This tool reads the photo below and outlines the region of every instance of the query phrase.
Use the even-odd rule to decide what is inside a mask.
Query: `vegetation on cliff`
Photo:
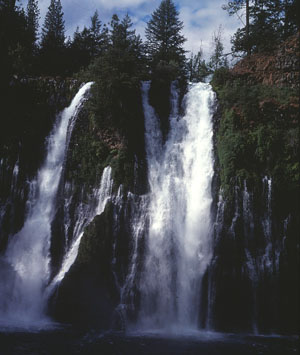
[[[225,192],[232,196],[233,189],[236,184],[242,186],[244,179],[254,184],[266,176],[272,176],[275,185],[279,187],[283,194],[293,199],[297,194],[299,186],[299,164],[298,160],[299,148],[299,132],[298,128],[299,112],[299,105],[296,81],[279,85],[272,81],[265,85],[264,75],[268,76],[269,72],[260,72],[260,79],[258,72],[253,68],[253,74],[242,70],[243,65],[239,63],[239,70],[230,70],[222,68],[214,73],[212,84],[217,93],[222,113],[217,134],[217,153],[219,161],[221,184]],[[285,75],[287,68],[283,69],[281,76]],[[294,56],[297,56],[297,48],[294,48]],[[274,80],[280,76],[274,74]],[[247,59],[245,67],[247,68],[247,62],[251,59]],[[259,59],[256,65],[260,65]]]
[[[108,34],[108,49],[99,57],[83,72],[78,76],[83,80],[93,80],[94,84],[91,91],[91,96],[86,108],[85,115],[77,122],[73,136],[72,153],[68,162],[69,166],[69,174],[80,182],[95,183],[95,177],[99,181],[103,168],[107,165],[113,166],[113,176],[116,186],[122,183],[129,187],[133,187],[133,176],[135,157],[140,160],[144,158],[143,154],[144,150],[143,135],[144,128],[140,86],[141,79],[144,74],[143,64],[144,62],[143,49],[140,37],[131,29],[132,23],[128,15],[121,20],[115,14],[110,25],[110,30]]]

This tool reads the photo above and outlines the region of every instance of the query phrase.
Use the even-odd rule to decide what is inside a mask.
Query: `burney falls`
[[[299,3],[295,0],[215,0],[211,1],[163,0],[72,1],[64,0],[0,0],[0,355],[107,354],[291,355],[299,351],[299,103]]]

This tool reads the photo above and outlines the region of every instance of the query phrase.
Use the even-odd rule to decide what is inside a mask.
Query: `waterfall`
[[[143,86],[143,101],[145,120],[145,134],[150,192],[149,219],[149,230],[146,239],[144,268],[142,272],[140,288],[141,296],[140,326],[147,328],[165,328],[176,327],[197,329],[201,280],[211,257],[210,239],[211,231],[210,209],[212,201],[211,186],[213,174],[213,133],[211,108],[214,98],[210,85],[201,83],[191,85],[188,93],[185,98],[186,110],[184,117],[178,117],[178,96],[174,82],[171,88],[171,101],[172,111],[170,117],[170,131],[164,144],[158,118],[149,103],[148,98],[150,83],[146,82]]]
[[[0,263],[10,270],[7,280],[0,280],[0,312],[1,318],[7,322],[26,323],[31,323],[42,320],[44,316],[45,297],[43,293],[49,277],[49,251],[51,232],[51,224],[55,211],[55,200],[63,167],[65,155],[72,130],[79,110],[85,99],[85,95],[93,83],[88,83],[81,88],[74,98],[70,106],[63,111],[57,118],[55,125],[47,141],[47,153],[45,161],[35,180],[31,185],[35,188],[30,194],[29,208],[23,228],[16,234],[10,237],[6,252]]]

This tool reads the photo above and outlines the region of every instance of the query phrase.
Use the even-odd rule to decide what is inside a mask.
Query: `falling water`
[[[67,251],[64,258],[61,269],[55,277],[47,288],[47,294],[50,295],[53,290],[59,283],[64,277],[74,262],[77,256],[81,240],[84,234],[84,229],[92,220],[95,216],[101,214],[104,210],[107,202],[112,194],[113,181],[111,175],[112,170],[110,166],[107,166],[103,171],[103,172],[99,188],[94,190],[93,193],[88,200],[88,203],[83,207],[81,203],[79,207],[80,213],[77,219],[76,224],[76,228],[74,229],[73,242],[71,246]]]
[[[265,176],[263,179],[264,196],[266,201],[265,211],[264,216],[262,221],[262,225],[264,233],[265,241],[266,245],[265,252],[262,263],[263,263],[262,268],[263,266],[266,270],[273,271],[273,260],[272,229],[272,204],[271,206],[272,198],[272,179]]]
[[[38,173],[35,182],[31,186],[36,186],[35,193],[30,193],[31,199],[28,205],[30,208],[22,230],[10,238],[6,253],[1,261],[11,270],[9,279],[0,282],[0,294],[7,296],[0,299],[0,313],[2,320],[19,324],[39,321],[43,318],[44,310],[44,301],[43,292],[49,276],[49,249],[51,230],[50,226],[55,213],[55,200],[62,171],[65,154],[75,120],[79,109],[85,99],[85,94],[93,83],[88,83],[83,86],[74,98],[70,106],[63,111],[58,117],[54,128],[48,139],[47,154],[44,164]]]
[[[146,250],[144,270],[141,279],[141,303],[140,322],[142,327],[149,328],[197,328],[199,299],[201,279],[211,258],[210,241],[211,226],[210,215],[210,209],[212,201],[211,186],[213,171],[213,160],[212,143],[213,131],[211,119],[211,106],[214,99],[214,95],[209,85],[201,83],[192,85],[186,97],[186,114],[181,119],[178,115],[178,100],[175,84],[172,85],[171,96],[172,111],[170,117],[170,131],[165,144],[163,144],[158,119],[148,100],[149,83],[143,83],[143,101],[145,118],[146,142],[146,148],[149,171],[150,199],[149,213],[150,221],[149,232],[146,241]]]

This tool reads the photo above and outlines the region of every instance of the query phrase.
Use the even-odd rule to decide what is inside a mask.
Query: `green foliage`
[[[232,51],[237,55],[253,52],[259,52],[272,50],[280,43],[299,30],[299,25],[297,21],[297,11],[299,14],[299,3],[295,0],[235,0],[227,3],[223,8],[231,15],[237,15],[243,24],[243,27],[238,29],[232,38]],[[248,1],[248,7],[246,5]],[[244,13],[246,14],[244,19]],[[245,7],[247,11],[245,12]]]
[[[38,39],[39,18],[40,10],[39,12],[38,4],[37,0],[28,0],[26,12],[27,22],[27,27],[31,37],[32,45],[32,52],[35,48],[37,39]]]
[[[0,89],[2,89],[4,93],[7,91],[8,84],[14,74],[15,75],[23,74],[28,71],[31,59],[32,41],[31,33],[28,29],[26,16],[24,10],[15,5],[15,1],[1,1],[0,4],[0,75],[1,78],[0,83]]]
[[[153,72],[160,70],[159,65],[168,66],[172,61],[175,65],[171,66],[174,70],[172,77],[175,78],[182,75],[181,70],[185,68],[185,52],[183,48],[183,45],[186,40],[182,34],[183,24],[179,19],[179,14],[172,0],[162,0],[160,5],[152,14],[145,31],[147,40],[146,45],[147,50],[150,60],[150,65]]]
[[[245,179],[254,182],[260,180],[265,175],[272,176],[274,183],[280,185],[288,192],[296,192],[299,186],[299,165],[298,161],[299,145],[299,133],[295,121],[296,112],[294,112],[292,103],[296,94],[295,89],[271,87],[260,85],[249,86],[237,80],[232,80],[228,72],[222,70],[215,73],[213,81],[223,112],[217,136],[217,152],[219,160],[221,183],[227,197],[232,197],[233,188],[237,182],[240,186]]]
[[[70,178],[74,178],[80,184],[86,181],[92,185],[95,179],[99,180],[103,169],[106,165],[111,165],[113,169],[113,178],[116,186],[121,183],[128,187],[133,185],[134,154],[142,154],[144,148],[143,137],[143,115],[141,101],[140,82],[144,74],[144,65],[143,48],[141,40],[131,28],[132,23],[128,15],[121,20],[115,14],[111,22],[108,40],[108,47],[105,52],[93,61],[86,71],[83,71],[80,75],[81,80],[88,81],[93,80],[94,84],[91,90],[91,97],[86,107],[88,114],[88,124],[75,126],[74,141],[79,145],[72,147],[73,155],[70,165]]]
[[[65,62],[65,27],[62,8],[60,0],[51,0],[48,10],[46,14],[44,24],[42,29],[41,50],[41,69],[44,74],[57,75],[64,73],[66,63]]]
[[[74,34],[73,40],[68,42],[68,55],[71,68],[70,69],[71,73],[78,72],[82,68],[86,68],[91,62],[95,57],[99,56],[107,49],[108,43],[108,30],[106,25],[102,26],[97,10],[91,18],[91,23],[89,28],[85,27],[80,32],[78,26]]]
[[[226,57],[223,52],[224,51],[224,47],[222,41],[222,35],[221,37],[222,28],[223,27],[219,26],[218,31],[213,34],[213,51],[208,65],[211,70],[214,71],[222,67],[228,67],[228,65]]]
[[[111,125],[116,126],[126,131],[130,125],[130,121],[133,117],[130,117],[131,105],[135,105],[136,99],[139,97],[140,81],[143,74],[143,63],[144,65],[142,43],[140,37],[135,35],[135,31],[131,31],[132,23],[127,15],[121,23],[115,14],[113,18],[110,36],[110,43],[107,51],[93,62],[88,70],[90,76],[95,82],[93,89],[93,96],[91,104],[100,125],[109,119]]]
[[[110,165],[113,171],[113,175],[112,177],[116,187],[122,183],[126,190],[132,187],[134,176],[134,161],[133,157],[131,153],[128,149],[124,148],[118,151],[116,156],[113,156],[113,159],[110,160]],[[113,150],[111,153],[114,154]]]
[[[221,67],[214,72],[211,82],[211,84],[215,90],[215,91],[220,92],[221,92],[222,88],[223,87],[231,80],[232,76],[229,69],[224,67]]]
[[[71,155],[68,160],[67,173],[68,171],[68,179],[75,181],[77,185],[83,185],[92,186],[96,181],[100,181],[103,169],[106,167],[105,162],[109,153],[109,147],[96,136],[95,136],[91,130],[86,130],[84,135],[81,130],[73,132],[72,142],[70,142],[70,153]]]
[[[208,66],[203,58],[203,52],[201,48],[195,56],[192,52],[188,63],[188,71],[189,81],[194,82],[200,82],[205,80],[205,79],[210,73]]]
[[[51,0],[50,4],[48,8],[48,12],[46,14],[44,24],[42,30],[42,40],[41,45],[42,49],[51,49],[55,50],[64,47],[65,35],[65,29],[63,17],[63,13],[61,4],[60,0]]]

